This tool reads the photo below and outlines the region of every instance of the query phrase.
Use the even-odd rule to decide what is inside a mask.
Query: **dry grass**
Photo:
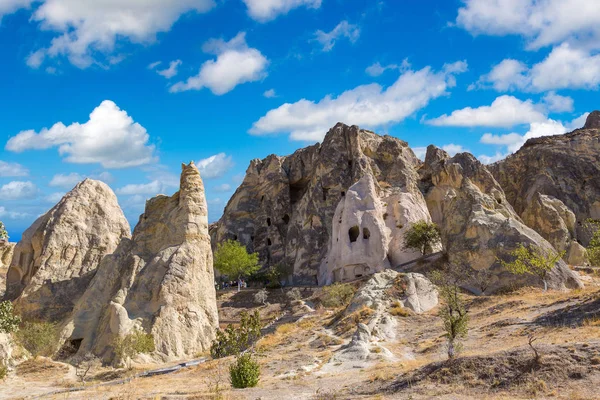
[[[335,326],[335,330],[336,334],[342,336],[347,334],[355,328],[357,324],[362,323],[368,323],[375,312],[374,310],[364,305],[362,308],[344,317],[342,312],[335,317],[330,324]]]
[[[405,307],[398,301],[396,301],[391,307],[389,310],[390,314],[394,316],[404,317],[408,317],[412,315],[413,315],[413,313],[410,309]]]

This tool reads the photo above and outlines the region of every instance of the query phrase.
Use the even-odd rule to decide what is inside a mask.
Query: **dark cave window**
[[[233,235],[233,240],[236,241],[238,240],[238,236],[237,235]]]
[[[360,228],[357,226],[352,226],[354,227],[350,228],[348,233],[349,235],[350,242],[356,242],[360,234]]]
[[[288,214],[285,214],[282,219],[286,225],[289,224],[290,220],[290,218]]]
[[[351,160],[348,161],[348,165],[351,169],[353,165],[353,161]]]
[[[345,191],[342,191],[341,194],[342,197],[345,197],[345,193],[346,195]]]
[[[267,241],[267,245],[270,246],[272,245],[272,242],[270,238],[268,238]]]
[[[308,187],[309,181],[307,180],[302,180],[290,185],[290,200],[292,205],[296,204],[303,196],[305,193]]]
[[[368,228],[363,228],[363,238],[365,239],[369,239],[370,237],[370,232]]]
[[[271,226],[271,219],[269,218],[267,218],[267,225],[270,226]]]
[[[255,236],[251,236],[251,241],[253,242],[255,238]]]
[[[260,202],[261,200],[261,203],[264,201],[265,197],[264,195],[262,196]]]
[[[327,199],[327,197],[329,190],[328,188],[324,188],[322,189],[323,197],[323,201],[326,201]]]

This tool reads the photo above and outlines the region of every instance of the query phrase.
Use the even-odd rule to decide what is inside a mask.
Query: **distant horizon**
[[[581,0],[560,1],[563,6],[578,12],[578,19],[558,11],[557,1],[490,2],[486,0],[453,0],[435,3],[356,0],[350,4],[328,0],[253,0],[164,2],[98,1],[72,8],[68,0],[6,0],[0,7],[0,47],[4,59],[0,67],[2,131],[0,158],[0,219],[6,226],[12,241],[18,241],[25,230],[86,176],[109,183],[133,229],[148,199],[160,193],[171,195],[179,189],[179,162],[195,161],[204,179],[211,222],[215,222],[240,183],[250,161],[270,154],[285,155],[322,140],[328,129],[338,121],[402,139],[421,157],[430,143],[452,154],[467,151],[488,165],[513,153],[529,138],[567,133],[583,126],[587,113],[599,108],[600,63],[600,6],[583,10]]]

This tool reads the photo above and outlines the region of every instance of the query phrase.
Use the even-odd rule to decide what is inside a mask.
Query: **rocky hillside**
[[[419,161],[405,142],[389,136],[381,136],[354,126],[338,124],[328,132],[323,142],[300,150],[287,157],[270,156],[263,160],[253,160],[242,183],[229,202],[221,219],[212,229],[213,244],[235,238],[260,255],[263,265],[277,265],[286,267],[294,284],[328,284],[335,281],[348,281],[417,259],[422,255],[404,247],[404,233],[415,221],[435,221],[442,228],[442,243],[434,246],[434,250],[444,250],[452,263],[470,266],[491,276],[493,291],[507,285],[538,284],[535,280],[519,278],[505,272],[498,260],[508,256],[522,242],[549,252],[554,246],[562,250],[543,230],[533,225],[527,226],[513,207],[502,186],[487,168],[471,155],[464,153],[451,158],[443,150],[430,146],[425,163]],[[551,287],[580,287],[579,279],[561,261],[552,273]],[[583,258],[581,248],[573,251]]]
[[[7,272],[11,262],[14,249],[15,243],[12,243],[4,241],[0,241],[0,300],[4,294],[6,286],[6,278]]]
[[[588,117],[584,127],[569,134],[531,139],[517,152],[505,159],[490,166],[489,169],[505,191],[507,199],[524,221],[552,243],[559,251],[566,250],[573,258],[573,263],[577,263],[581,250],[577,243],[587,245],[590,238],[589,232],[585,228],[585,222],[588,218],[600,219],[600,111],[594,111]]]

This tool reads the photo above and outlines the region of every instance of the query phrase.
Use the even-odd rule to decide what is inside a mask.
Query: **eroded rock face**
[[[33,319],[59,321],[66,317],[72,310],[75,304],[87,288],[102,258],[115,250],[122,238],[130,236],[130,227],[119,206],[116,197],[110,188],[102,182],[86,179],[65,195],[57,205],[35,221],[33,225],[25,231],[20,242],[16,245],[7,277],[6,299],[15,300],[16,309],[26,320]]]
[[[108,361],[114,357],[111,346],[115,338],[125,336],[135,328],[154,335],[157,356],[164,360],[186,358],[207,350],[214,338],[218,323],[211,245],[208,229],[207,208],[203,184],[197,168],[192,164],[182,167],[180,191],[170,197],[160,195],[148,201],[131,238],[122,240],[115,253],[103,259],[89,288],[82,297],[64,331],[64,337],[74,343],[81,343],[79,353],[84,354],[90,351]]]
[[[426,200],[433,219],[441,228],[444,248],[452,265],[468,266],[477,271],[486,270],[492,272],[488,293],[501,288],[516,285],[542,285],[541,281],[526,275],[517,276],[510,273],[502,268],[498,259],[510,259],[510,253],[520,245],[533,246],[545,252],[555,252],[554,248],[535,231],[524,224],[507,200],[502,189],[488,170],[470,154],[466,153],[459,154],[452,158],[439,149],[429,146],[426,162],[421,171],[423,179],[423,186],[426,190]],[[577,275],[573,272],[561,260],[550,273],[548,279],[549,286],[558,289],[582,287]]]
[[[12,243],[5,241],[0,241],[0,300],[3,296],[5,291],[6,285],[6,278],[7,272],[11,262],[14,249],[16,243]]]
[[[589,115],[585,127],[568,134],[531,139],[516,153],[490,166],[490,170],[505,191],[507,199],[513,206],[516,212],[528,223],[524,215],[530,205],[535,204],[538,193],[560,201],[576,218],[575,229],[570,240],[575,240],[585,246],[589,244],[590,234],[585,228],[585,222],[588,218],[600,219],[600,150],[600,112],[596,111]]]
[[[429,219],[426,205],[418,187],[418,176],[416,169],[421,163],[403,141],[339,123],[328,132],[323,142],[297,151],[293,155],[285,157],[270,156],[263,160],[252,160],[243,182],[227,205],[223,216],[213,231],[213,237],[217,243],[229,239],[235,239],[246,245],[249,251],[257,251],[264,266],[281,264],[287,266],[295,284],[322,284],[336,280],[346,280],[378,271],[389,265],[414,258],[415,252],[404,250],[400,232],[416,219]],[[359,231],[358,238],[354,241],[353,235],[357,225]]]

